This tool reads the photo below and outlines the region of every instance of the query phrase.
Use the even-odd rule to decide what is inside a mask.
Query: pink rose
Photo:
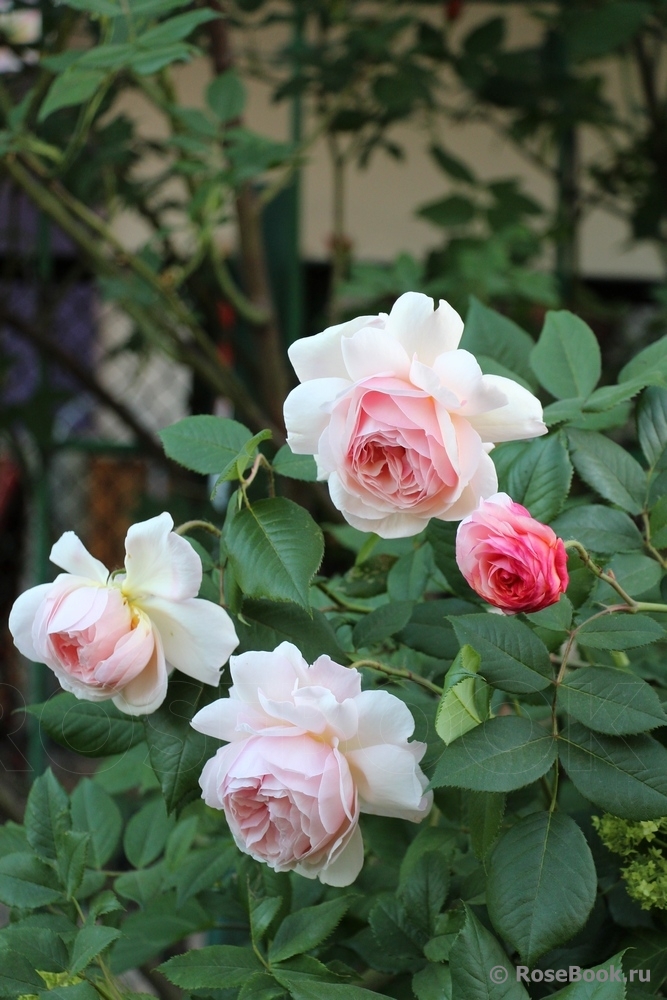
[[[196,598],[202,579],[201,561],[188,541],[172,532],[173,519],[167,512],[129,528],[126,539],[125,571],[111,577],[104,564],[90,555],[74,532],[66,532],[52,548],[51,561],[66,571],[52,583],[34,587],[16,599],[8,624],[18,650],[31,660],[45,663],[56,675],[62,687],[82,699],[96,701],[112,698],[116,706],[131,716],[155,711],[165,698],[169,673],[175,668],[202,682],[217,686],[221,668],[239,642],[232,623],[224,609],[208,601]]]
[[[301,383],[286,399],[284,412],[289,444],[294,453],[315,455],[320,479],[328,480],[332,501],[352,526],[390,538],[420,533],[431,517],[455,521],[474,511],[481,498],[497,491],[496,469],[488,454],[494,443],[546,434],[540,401],[512,379],[484,374],[472,354],[458,348],[464,325],[457,313],[443,300],[434,312],[432,299],[420,293],[406,293],[397,300],[389,315],[364,316],[293,343],[288,353]]]
[[[363,844],[358,822],[360,812],[420,821],[430,809],[433,795],[424,792],[427,781],[419,766],[426,744],[408,741],[414,730],[414,719],[405,704],[386,691],[361,691],[360,674],[321,655],[310,667],[295,646],[285,641],[272,652],[248,652],[230,659],[233,684],[227,698],[211,703],[196,714],[191,723],[200,732],[228,742],[204,767],[200,780],[206,804],[224,811],[238,848],[278,871],[292,870],[331,885],[347,885],[354,881],[363,864]]]
[[[457,531],[456,558],[459,568],[469,584],[484,600],[510,614],[538,611],[556,602],[568,586],[567,557],[563,542],[550,527],[534,519],[526,508],[515,502],[506,493],[499,493],[482,502],[476,511],[461,522]]]

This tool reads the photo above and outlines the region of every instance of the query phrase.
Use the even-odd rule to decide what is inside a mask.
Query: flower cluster
[[[432,517],[460,521],[455,552],[462,574],[483,600],[509,614],[539,610],[557,601],[568,584],[565,548],[554,532],[497,489],[496,469],[489,455],[493,443],[545,434],[540,402],[511,379],[483,374],[474,356],[459,348],[463,322],[444,301],[436,309],[426,296],[412,293],[401,296],[388,315],[360,318],[294,344],[289,352],[301,382],[285,402],[285,417],[293,452],[315,454],[321,478],[328,480],[333,501],[351,525],[392,538],[418,533]],[[294,871],[337,887],[353,882],[363,863],[360,813],[421,821],[433,802],[420,764],[426,745],[411,740],[415,721],[404,703],[384,690],[362,691],[359,673],[322,655],[309,666],[296,647],[286,642],[271,652],[246,652],[230,659],[233,683],[228,696],[205,706],[192,720],[193,727],[226,743],[205,766],[200,779],[204,800],[224,812],[238,848],[279,871]],[[198,597],[203,567],[193,547],[175,532],[167,512],[128,529],[124,570],[110,573],[70,531],[53,546],[51,560],[65,571],[52,583],[32,588],[17,599],[9,623],[16,645],[28,658],[47,664],[67,691],[91,701],[110,699],[123,711],[132,715],[154,712],[165,698],[169,673],[174,669],[213,686],[239,640],[225,609]]]
[[[645,821],[631,821],[608,814],[592,817],[592,822],[605,846],[611,851],[628,859],[621,870],[628,894],[639,903],[642,909],[667,909],[667,860],[661,847],[653,843],[658,839],[662,845],[662,839],[667,833],[667,817]]]
[[[173,519],[166,513],[132,526],[127,533],[124,571],[113,574],[88,552],[74,532],[66,532],[52,548],[50,560],[65,571],[54,582],[29,589],[16,600],[8,623],[17,648],[29,659],[46,664],[55,674],[63,688],[81,698],[94,701],[112,699],[118,708],[131,715],[154,712],[166,697],[168,676],[174,668],[205,684],[218,685],[221,669],[239,642],[228,612],[213,603],[196,597],[202,581],[202,562],[190,544],[172,531]]]

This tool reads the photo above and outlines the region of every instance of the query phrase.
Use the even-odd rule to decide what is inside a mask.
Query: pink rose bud
[[[249,652],[230,658],[233,685],[227,697],[205,706],[191,721],[196,730],[228,742],[205,766],[199,782],[207,805],[223,810],[238,848],[279,872],[292,870],[330,885],[343,886],[353,883],[363,864],[363,844],[358,822],[360,812],[420,822],[431,808],[432,793],[423,793],[428,781],[418,766],[427,745],[408,741],[414,730],[414,721],[407,705],[386,691],[362,691],[358,671],[339,665],[324,654],[310,667],[295,646],[285,641],[272,652]]]
[[[498,493],[482,502],[478,508],[459,524],[456,543],[456,557],[459,568],[472,589],[487,602],[509,614],[535,612],[557,602],[568,586],[567,556],[563,542],[550,527],[533,518],[527,509],[515,502],[506,493]]]
[[[389,314],[363,316],[293,343],[288,353],[301,384],[290,393],[283,407],[289,445],[295,454],[314,454],[320,479],[328,481],[332,501],[352,526],[388,538],[418,534],[432,518],[456,521],[472,512],[482,498],[497,492],[497,471],[488,453],[494,443],[535,437],[546,433],[541,404],[533,394],[510,378],[483,373],[473,354],[459,348],[464,323],[452,307],[442,299],[436,309],[429,296],[409,291],[398,298]]]
[[[223,608],[195,596],[202,582],[202,563],[190,544],[172,531],[174,521],[167,512],[132,526],[127,532],[125,570],[111,577],[106,567],[89,553],[74,532],[66,532],[52,548],[51,561],[66,571],[53,582],[29,589],[16,600],[9,617],[9,627],[18,650],[31,660],[44,663],[54,671],[62,687],[82,699],[94,701],[112,699],[117,707],[131,715],[154,712],[165,698],[169,673],[175,668],[201,682],[217,686],[221,668],[239,643],[231,620]]]

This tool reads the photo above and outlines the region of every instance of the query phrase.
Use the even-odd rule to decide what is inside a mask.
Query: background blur
[[[536,335],[546,308],[564,306],[583,314],[601,340],[609,380],[632,352],[665,333],[667,218],[667,4],[662,0],[570,0],[546,3],[412,2],[345,0],[68,0],[59,4],[0,0],[0,651],[1,811],[18,814],[17,797],[44,751],[14,710],[51,692],[49,671],[20,663],[4,623],[19,589],[51,578],[50,545],[64,530],[75,530],[111,570],[122,562],[124,533],[132,521],[169,509],[177,521],[210,513],[209,484],[174,468],[162,457],[157,431],[192,411],[233,415],[256,431],[268,426],[281,444],[283,399],[294,381],[285,353],[289,343],[357,313],[387,309],[398,294],[409,289],[447,298],[465,315],[471,295],[499,309]],[[316,491],[298,497],[325,521],[335,516]]]

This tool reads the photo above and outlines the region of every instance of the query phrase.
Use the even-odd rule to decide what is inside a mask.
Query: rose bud
[[[407,705],[386,691],[362,691],[359,672],[336,663],[323,654],[310,667],[295,646],[285,641],[272,652],[246,652],[229,660],[233,682],[229,695],[202,708],[191,721],[195,730],[228,742],[205,766],[200,779],[204,801],[213,808],[223,809],[236,844],[241,850],[279,872],[291,870],[329,885],[344,886],[352,883],[363,865],[363,844],[358,822],[360,812],[420,822],[431,808],[432,793],[423,793],[428,781],[418,766],[427,745],[408,741],[414,730],[414,721]]]
[[[73,532],[66,532],[52,548],[50,560],[66,571],[53,582],[29,589],[15,601],[8,623],[17,648],[29,659],[46,664],[56,675],[62,687],[82,699],[93,701],[111,699],[120,710],[132,715],[154,712],[165,698],[169,673],[176,668],[198,681],[217,686],[222,666],[239,643],[232,622],[223,608],[197,597],[202,578],[201,560],[187,540],[174,533],[172,516],[165,513],[130,527],[126,539],[125,570],[112,576],[103,564],[91,555]]]
[[[497,492],[496,469],[488,453],[494,443],[538,436],[547,433],[538,399],[512,379],[483,373],[472,353],[458,349],[464,326],[460,316],[443,300],[435,311],[432,299],[424,294],[408,292],[398,298],[389,315],[363,316],[294,343],[288,353],[301,383],[288,395],[284,410],[289,445],[295,454],[314,454],[321,480],[328,480],[332,501],[352,526],[388,538],[418,534],[432,518],[456,521],[472,512],[482,498]]]
[[[567,555],[563,542],[550,527],[533,518],[527,509],[515,502],[506,493],[498,493],[482,502],[478,508],[459,524],[456,542],[456,560],[463,575],[474,591],[487,602],[509,614],[535,612],[557,602],[568,586]]]

